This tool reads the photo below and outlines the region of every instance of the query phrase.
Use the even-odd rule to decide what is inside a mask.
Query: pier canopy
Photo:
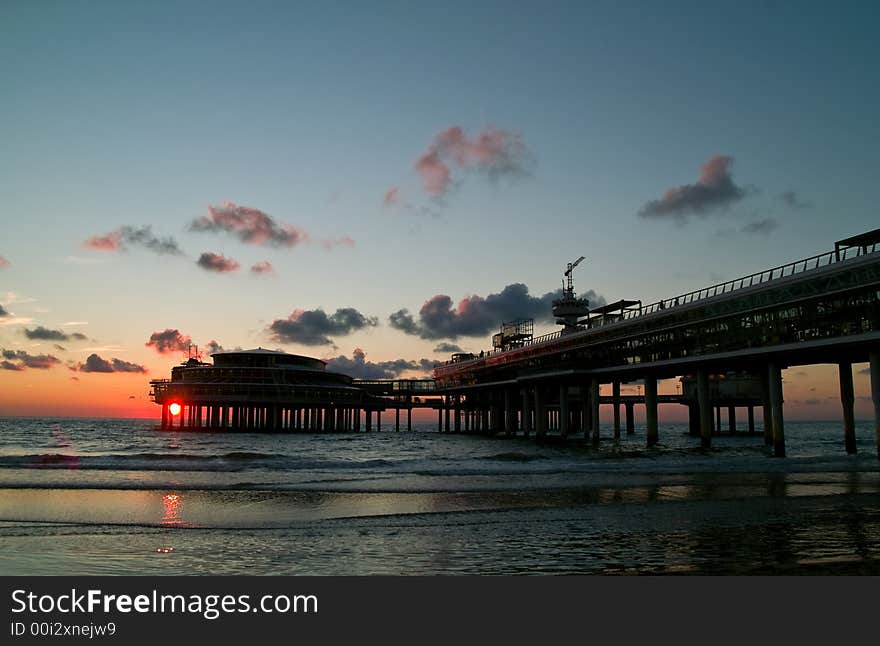
[[[284,352],[259,348],[255,349],[219,352],[212,355],[214,366],[219,367],[275,367],[289,369],[300,369],[325,370],[326,362],[319,359],[300,355],[290,354]]]

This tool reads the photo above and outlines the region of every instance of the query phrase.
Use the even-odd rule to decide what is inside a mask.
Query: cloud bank
[[[454,307],[451,296],[439,294],[426,301],[419,311],[417,320],[407,309],[398,310],[389,316],[389,326],[405,333],[427,339],[455,339],[461,336],[483,336],[498,328],[502,322],[522,318],[532,318],[538,321],[552,321],[552,301],[561,297],[561,290],[547,293],[539,297],[530,296],[528,287],[520,282],[506,286],[501,292],[482,297],[477,295],[465,297]],[[580,296],[588,299],[592,307],[603,304],[605,299],[590,290]]]
[[[329,371],[342,373],[354,378],[367,379],[392,379],[407,371],[421,370],[426,372],[432,370],[435,361],[427,359],[422,359],[418,361],[402,359],[380,362],[371,362],[366,360],[366,354],[361,348],[355,348],[351,358],[342,355],[325,360]]]
[[[16,351],[3,349],[1,354],[4,360],[4,364],[3,368],[7,370],[22,370],[26,368],[37,369],[48,369],[56,365],[61,363],[61,360],[52,355],[33,355],[21,350]]]
[[[367,317],[354,308],[339,308],[333,314],[328,316],[321,308],[313,310],[296,310],[286,319],[278,319],[272,322],[268,328],[271,336],[274,340],[284,343],[298,343],[309,346],[334,344],[330,336],[346,335],[358,330],[378,325],[378,319],[374,317]]]
[[[81,372],[92,373],[139,373],[143,374],[148,372],[144,366],[114,358],[106,360],[94,353],[89,355],[84,363],[78,364],[76,369]]]

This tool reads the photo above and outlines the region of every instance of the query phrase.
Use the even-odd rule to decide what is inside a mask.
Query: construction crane
[[[577,267],[585,258],[584,256],[580,256],[578,259],[573,262],[569,262],[565,271],[564,274],[567,280],[567,284],[563,283],[563,289],[569,293],[573,293],[572,273],[575,267]]]
[[[572,271],[586,258],[582,256],[573,262],[568,263],[564,275],[563,282],[562,297],[553,301],[552,311],[558,325],[563,325],[562,333],[565,334],[577,331],[580,323],[580,318],[589,314],[589,303],[587,299],[577,298],[574,292],[572,277]]]

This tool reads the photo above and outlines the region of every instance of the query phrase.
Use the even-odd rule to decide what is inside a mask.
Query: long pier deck
[[[644,387],[648,446],[658,442],[657,379],[688,376],[696,395],[689,403],[691,426],[697,429],[703,447],[710,447],[713,428],[710,377],[731,371],[751,375],[760,385],[759,399],[763,412],[765,439],[777,456],[785,456],[782,368],[820,363],[838,364],[846,450],[855,453],[852,363],[869,361],[880,457],[880,252],[880,230],[838,242],[832,251],[653,303],[625,309],[615,313],[606,308],[576,328],[528,339],[515,346],[445,363],[435,369],[436,386],[452,409],[478,408],[482,426],[495,431],[547,434],[548,410],[561,409],[563,434],[579,428],[594,442],[599,442],[600,385],[609,383],[617,394],[622,382],[640,382]]]

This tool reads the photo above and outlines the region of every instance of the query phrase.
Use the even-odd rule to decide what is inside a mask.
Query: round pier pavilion
[[[259,348],[251,350],[223,352],[212,355],[213,365],[193,358],[172,369],[171,379],[151,380],[151,397],[162,408],[161,425],[163,429],[266,431],[359,431],[361,410],[365,411],[369,421],[372,411],[384,410],[386,402],[353,385],[352,378],[342,374],[327,371],[325,362],[319,359]]]

